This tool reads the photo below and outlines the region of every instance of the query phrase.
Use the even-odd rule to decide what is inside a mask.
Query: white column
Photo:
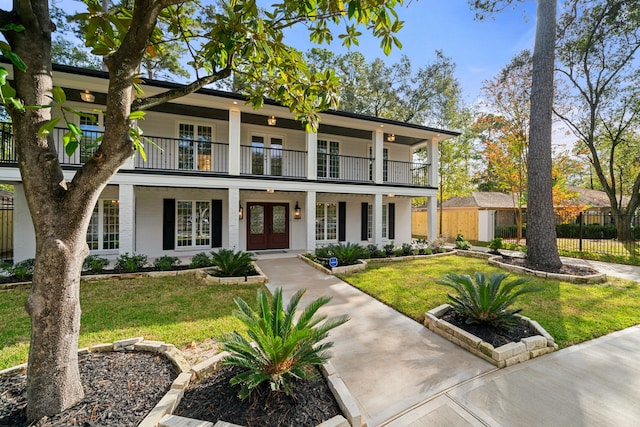
[[[17,182],[14,186],[14,198],[13,223],[13,254],[14,262],[19,262],[31,258],[35,258],[36,248],[36,239],[34,227],[24,190],[23,184]]]
[[[239,188],[228,188],[228,235],[229,237],[228,248],[238,250],[240,249],[240,223],[239,218],[240,196]]]
[[[379,247],[383,246],[382,245],[382,199],[382,194],[375,194],[373,201],[373,234],[372,232],[373,239],[373,243]]]
[[[135,253],[135,189],[134,185],[128,184],[119,184],[119,253],[122,254],[126,252]]]
[[[382,129],[376,129],[372,137],[372,151],[374,158],[373,175],[375,183],[383,183],[383,142],[384,134]]]
[[[437,228],[437,196],[432,196],[427,198],[427,233],[429,239],[434,239],[438,237]]]
[[[307,159],[307,178],[310,180],[317,180],[317,133],[313,132],[306,131],[306,137]]]
[[[438,144],[438,139],[435,137],[431,139],[431,140],[427,146],[427,150],[428,158],[430,165],[428,173],[428,181],[427,185],[431,187],[437,188],[438,186],[439,159]]]
[[[240,175],[241,153],[240,154],[241,136],[241,114],[240,109],[229,109],[229,138],[228,157],[229,175]]]
[[[310,191],[306,193],[306,204],[304,215],[303,215],[306,226],[306,249],[309,253],[315,251],[316,247],[315,223],[316,209],[316,192]]]

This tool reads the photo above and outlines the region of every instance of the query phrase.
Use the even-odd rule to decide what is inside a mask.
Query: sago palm
[[[224,349],[232,353],[224,359],[224,365],[241,367],[245,371],[232,378],[231,385],[240,384],[242,388],[238,396],[243,399],[250,395],[255,388],[264,382],[269,382],[272,390],[283,390],[289,396],[292,392],[291,383],[293,379],[312,379],[315,375],[315,370],[310,368],[314,365],[319,365],[327,361],[329,357],[327,350],[333,346],[332,342],[319,342],[326,339],[330,330],[346,322],[349,318],[345,316],[329,319],[324,315],[316,315],[317,310],[331,300],[327,297],[320,297],[309,304],[302,312],[296,322],[294,318],[300,301],[306,290],[300,290],[292,297],[285,311],[283,307],[282,289],[277,288],[270,303],[267,295],[262,289],[257,292],[257,311],[253,310],[245,301],[238,297],[234,299],[238,309],[233,314],[248,327],[247,333],[253,344],[236,331],[229,335],[223,341]]]
[[[521,294],[539,290],[535,287],[527,286],[523,287],[529,279],[520,278],[508,282],[504,282],[508,275],[504,273],[494,273],[487,278],[484,273],[475,272],[475,281],[469,275],[452,273],[447,274],[439,283],[453,288],[457,291],[457,295],[448,295],[452,308],[456,313],[465,318],[467,324],[476,323],[486,324],[507,330],[520,322],[516,315],[522,310],[509,308]]]

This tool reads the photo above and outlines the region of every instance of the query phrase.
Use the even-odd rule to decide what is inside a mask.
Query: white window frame
[[[284,169],[285,163],[284,157],[286,148],[286,139],[284,135],[278,134],[270,134],[258,132],[249,132],[249,139],[247,147],[250,147],[248,162],[248,167],[253,175],[253,145],[255,137],[262,138],[263,147],[263,173],[257,175],[266,176],[282,176],[286,174]],[[281,167],[280,174],[272,174],[272,166],[271,161],[273,158],[271,149],[272,139],[277,139],[281,141]],[[268,158],[266,155],[267,151],[269,154]]]
[[[119,200],[115,199],[98,199],[92,213],[92,218],[97,209],[97,228],[98,248],[89,250],[92,253],[107,253],[112,252],[117,253],[119,246]],[[105,226],[105,217],[104,208],[105,202],[117,206],[118,212],[117,235],[118,242],[114,248],[105,248],[104,236]],[[87,237],[89,233],[89,228],[87,229]],[[90,221],[89,227],[92,227]]]
[[[176,200],[175,213],[175,226],[174,231],[175,247],[177,250],[203,248],[211,248],[213,236],[212,222],[213,224],[212,211],[212,200],[181,199],[182,200]],[[197,203],[202,202],[207,203],[209,207],[208,212],[209,229],[208,230],[208,243],[204,244],[197,244],[197,221],[191,221],[191,229],[190,233],[191,239],[191,244],[187,245],[181,245],[179,238],[179,208],[180,204],[186,202],[191,203],[191,218],[196,218]]]
[[[389,221],[388,208],[388,204],[382,204],[382,240],[388,240]],[[373,204],[369,203],[368,206],[368,214],[367,218],[368,224],[368,241],[373,241],[373,230],[375,225],[373,222]]]
[[[342,161],[341,157],[342,153],[343,145],[341,141],[330,138],[325,138],[319,136],[317,140],[316,147],[316,156],[317,162],[316,169],[318,178],[331,179],[341,179],[341,165]],[[321,153],[319,151],[321,144],[321,142],[325,142],[327,152],[322,154],[326,155],[325,160],[325,174],[321,176],[320,172],[318,168],[320,164],[320,157]],[[331,176],[331,156],[338,156],[338,163],[337,176]],[[331,144],[333,143],[337,144],[338,152],[337,154],[331,154]]]
[[[198,169],[198,135],[199,137],[198,127],[206,127],[211,129],[211,139],[209,142],[211,145],[211,170],[213,170],[213,163],[214,149],[213,145],[216,139],[216,128],[214,123],[201,121],[177,120],[175,130],[176,138],[176,162],[175,166],[177,170],[198,171],[202,169]],[[192,168],[180,168],[180,143],[182,139],[181,136],[180,129],[182,125],[193,126],[194,132],[192,142],[193,145]],[[207,171],[207,169],[203,169],[201,170]]]
[[[334,202],[316,202],[316,208],[315,215],[316,221],[315,234],[316,242],[324,242],[329,243],[338,242],[339,224],[338,203]],[[335,205],[335,222],[336,226],[335,231],[335,239],[327,239],[328,232],[328,228],[329,220],[328,211],[329,205]],[[324,222],[324,229],[322,232],[322,239],[318,239],[318,231],[317,227],[318,215],[318,208],[319,204],[323,206],[323,215],[322,219]]]

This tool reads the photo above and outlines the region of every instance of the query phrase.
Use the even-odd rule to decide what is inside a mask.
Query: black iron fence
[[[556,229],[558,250],[567,252],[590,253],[605,255],[640,257],[640,215],[634,215],[627,219],[631,227],[631,238],[626,241],[618,238],[618,231],[613,216],[607,211],[585,211],[571,217],[557,215]],[[515,243],[518,238],[518,229],[516,224],[504,225],[495,224],[495,237],[501,237],[504,241]],[[523,217],[522,236],[522,244],[526,244],[526,213]]]

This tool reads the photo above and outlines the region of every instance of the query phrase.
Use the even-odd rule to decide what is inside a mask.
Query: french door
[[[284,249],[289,247],[289,205],[286,203],[276,203],[248,202],[247,207],[248,211],[247,232],[247,250]]]

